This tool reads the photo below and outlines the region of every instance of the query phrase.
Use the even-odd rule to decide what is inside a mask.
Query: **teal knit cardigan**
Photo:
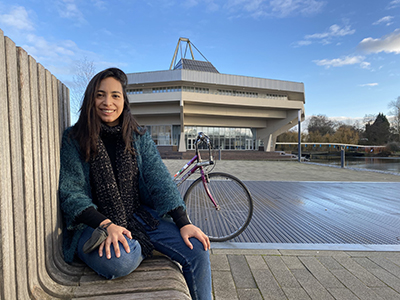
[[[78,142],[70,137],[71,127],[63,133],[60,161],[59,194],[60,205],[63,218],[63,246],[64,260],[68,263],[72,262],[76,253],[79,239],[83,231],[88,226],[82,223],[76,223],[75,220],[84,210],[90,207],[97,208],[92,199],[90,181],[90,164],[86,162],[80,150]],[[179,206],[185,207],[184,202],[160,156],[158,151],[153,141],[148,133],[141,135],[133,133],[133,144],[136,154],[139,172],[139,192],[142,203],[156,210],[159,216],[161,217]]]

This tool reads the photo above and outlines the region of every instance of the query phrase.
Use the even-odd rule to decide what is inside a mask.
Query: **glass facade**
[[[180,128],[182,127],[179,125],[173,125],[172,128],[173,130],[172,135],[173,133],[172,137],[172,141],[173,145],[178,146],[179,144],[180,136],[181,132]]]
[[[149,125],[151,126],[146,126],[147,130],[150,134],[156,145],[166,145],[170,146],[173,145],[178,146],[179,144],[181,130],[180,132],[180,125]]]
[[[258,146],[262,146],[260,141],[256,139],[256,130],[249,128],[234,128],[214,127],[192,126],[186,126],[184,132],[185,136],[186,150],[195,150],[195,143],[198,133],[202,132],[208,135],[212,143],[214,149],[231,150],[258,150]],[[151,125],[146,127],[156,145],[161,146],[169,146],[173,145],[178,146],[181,132],[179,125]]]
[[[256,140],[255,129],[245,128],[235,128],[213,127],[191,126],[185,126],[185,133],[186,149],[191,150],[195,149],[194,145],[198,132],[202,132],[209,136],[212,143],[214,149],[231,150],[252,150],[256,149]]]
[[[156,145],[172,145],[172,125],[153,125],[149,126],[146,126],[147,129]]]

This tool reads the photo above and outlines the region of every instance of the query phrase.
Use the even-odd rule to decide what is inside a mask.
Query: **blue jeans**
[[[209,251],[204,251],[203,245],[195,238],[190,238],[190,241],[193,245],[193,251],[186,245],[181,237],[179,230],[171,218],[159,218],[153,209],[145,208],[160,222],[156,230],[147,232],[156,250],[160,252],[181,264],[184,277],[188,286],[192,299],[211,299],[211,272],[209,255]],[[99,257],[97,249],[87,254],[82,252],[83,245],[90,237],[94,229],[89,226],[83,233],[79,241],[78,250],[78,257],[98,274],[108,279],[112,279],[128,275],[138,267],[144,258],[141,253],[141,248],[139,243],[135,240],[127,239],[131,252],[127,254],[120,242],[120,250],[121,254],[120,258],[116,258],[114,249],[111,245],[111,259],[107,259],[105,255]],[[148,226],[138,217],[136,218],[149,230]]]

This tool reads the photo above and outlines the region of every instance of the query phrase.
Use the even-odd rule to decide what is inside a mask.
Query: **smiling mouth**
[[[111,113],[115,111],[113,110],[103,110],[105,109],[101,110],[105,113]]]

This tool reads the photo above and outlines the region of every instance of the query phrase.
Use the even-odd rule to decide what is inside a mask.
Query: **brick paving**
[[[256,299],[358,299],[383,300],[400,299],[400,251],[381,252],[351,251],[287,250],[269,250],[262,254],[257,250],[241,250],[211,249],[211,260],[214,300],[227,299],[231,300]]]

